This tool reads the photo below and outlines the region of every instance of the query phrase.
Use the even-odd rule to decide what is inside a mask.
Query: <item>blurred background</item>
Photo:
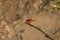
[[[51,40],[49,39],[45,39],[45,38],[42,33],[41,33],[37,31],[33,28],[31,28],[27,25],[24,23],[28,17],[29,18],[36,20],[36,22],[32,22],[32,24],[38,26],[42,26],[42,28],[48,31],[53,34],[55,39],[53,40],[60,40],[60,0],[0,0],[0,40]]]

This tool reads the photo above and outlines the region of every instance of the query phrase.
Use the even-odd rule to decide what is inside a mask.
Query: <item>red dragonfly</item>
[[[31,23],[32,21],[36,21],[34,20],[29,18],[29,19],[26,20],[26,23]]]

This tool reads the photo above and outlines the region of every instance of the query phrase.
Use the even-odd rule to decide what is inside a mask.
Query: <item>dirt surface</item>
[[[42,6],[41,2],[42,4],[42,0],[0,0],[0,40],[53,40],[51,39],[56,40],[60,40],[60,12],[50,13],[46,12],[43,8],[41,9],[40,10],[40,5],[42,7],[44,4]],[[29,20],[29,18],[33,20],[34,20],[36,21],[31,21],[31,23],[29,23],[30,25],[29,25],[25,23],[28,18]],[[44,36],[46,35],[49,37]],[[36,27],[38,28],[33,28]],[[32,27],[31,25],[33,25]]]

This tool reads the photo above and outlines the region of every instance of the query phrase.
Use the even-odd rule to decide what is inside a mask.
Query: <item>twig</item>
[[[55,40],[51,37],[52,36],[48,34],[39,28],[35,27],[35,26],[25,22],[27,24],[32,27],[36,29],[46,35],[44,36],[48,38],[50,38],[48,39]]]

